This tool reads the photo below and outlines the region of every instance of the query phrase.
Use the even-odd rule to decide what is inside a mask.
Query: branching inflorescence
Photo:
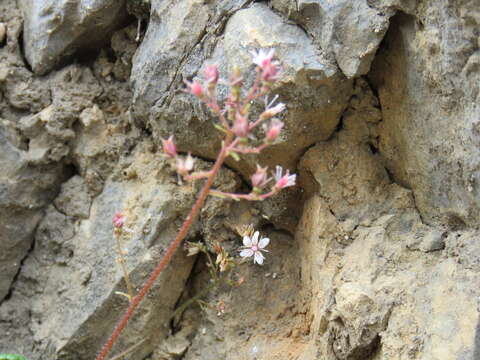
[[[178,176],[185,181],[189,182],[206,179],[196,201],[174,240],[170,244],[162,258],[138,293],[130,299],[129,306],[96,359],[104,360],[135,310],[152,286],[158,276],[168,264],[184,238],[203,205],[208,195],[239,200],[261,201],[270,197],[287,187],[295,185],[296,175],[277,166],[273,177],[269,177],[267,168],[258,165],[255,173],[251,176],[252,190],[246,194],[229,193],[211,189],[214,180],[226,158],[230,156],[236,160],[243,154],[257,154],[277,140],[284,124],[274,116],[286,109],[283,103],[275,104],[276,98],[269,102],[268,97],[273,85],[279,78],[281,71],[280,63],[273,60],[274,50],[253,52],[253,62],[256,66],[256,77],[250,89],[243,91],[244,80],[239,70],[235,68],[228,82],[229,94],[223,106],[218,103],[217,94],[217,87],[219,80],[219,72],[216,65],[206,65],[203,84],[196,80],[187,83],[186,91],[196,97],[206,105],[219,120],[214,127],[224,134],[224,140],[213,167],[208,171],[194,172],[195,159],[189,154],[185,156],[178,154],[173,135],[162,141],[164,154],[173,160]],[[252,256],[256,263],[262,264],[264,259],[262,252],[269,242],[268,238],[259,238],[259,232],[251,232],[243,237],[243,247],[239,256],[244,258]],[[265,99],[265,110],[253,120],[249,119],[252,102],[259,99]],[[229,255],[219,246],[216,263],[221,271],[228,267]],[[257,141],[254,135],[261,124],[264,130],[263,138]]]

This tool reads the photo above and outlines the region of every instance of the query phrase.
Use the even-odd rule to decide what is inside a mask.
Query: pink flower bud
[[[273,82],[279,79],[281,71],[281,68],[277,62],[272,62],[266,66],[262,69],[262,73],[261,77],[263,81],[268,82]]]
[[[113,218],[113,224],[115,228],[120,229],[124,226],[124,225],[126,218],[122,213],[118,212],[116,212]]]
[[[257,52],[252,52],[253,58],[253,63],[257,65],[262,71],[261,77],[263,81],[268,82],[273,82],[278,80],[281,70],[281,68],[278,61],[272,61],[274,54],[274,49],[272,49],[267,53],[262,49]]]
[[[262,189],[270,180],[267,176],[267,167],[264,168],[260,167],[257,163],[257,169],[255,173],[251,176],[251,182],[253,187],[258,189]]]
[[[202,98],[204,95],[204,90],[202,86],[198,81],[195,80],[192,82],[185,81],[185,82],[187,86],[187,91],[197,97]]]
[[[287,187],[294,186],[296,181],[296,174],[289,175],[289,170],[287,170],[284,176],[283,174],[282,176],[283,170],[281,166],[276,166],[276,170],[274,178],[275,178],[276,182],[275,187],[274,185],[274,190],[278,191],[282,189]]]
[[[279,120],[275,118],[271,121],[270,127],[267,132],[266,135],[266,141],[268,142],[272,142],[276,140],[280,133],[284,125],[284,123]]]
[[[248,119],[244,116],[237,112],[236,114],[236,118],[233,126],[233,130],[235,134],[239,137],[245,137],[248,135],[249,129],[249,124]]]
[[[205,81],[210,84],[216,84],[218,81],[219,77],[219,73],[217,65],[207,65],[205,68],[204,72],[205,76]]]
[[[174,158],[178,155],[177,154],[176,146],[173,140],[173,135],[172,135],[166,140],[162,139],[163,148],[163,152],[168,156]]]

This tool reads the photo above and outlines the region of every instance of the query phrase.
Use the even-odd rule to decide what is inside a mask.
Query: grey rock
[[[435,5],[423,4],[417,8],[417,18],[404,15],[397,16],[386,38],[384,47],[374,64],[371,79],[378,90],[383,113],[383,121],[379,128],[380,150],[386,164],[396,181],[412,189],[423,218],[430,223],[439,223],[455,229],[471,226],[477,227],[480,214],[480,196],[477,187],[480,180],[479,163],[479,95],[480,71],[478,65],[478,37],[476,33],[480,20],[477,1],[465,1],[450,8],[443,2]],[[452,17],[452,10],[462,15]],[[439,39],[452,38],[447,43]]]
[[[434,251],[441,250],[445,248],[444,235],[444,233],[440,231],[433,230],[425,234],[423,241],[422,241],[420,249],[425,252],[429,252]]]
[[[0,166],[2,170],[0,176],[0,302],[10,290],[11,283],[17,273],[22,261],[27,254],[32,244],[34,231],[43,214],[42,209],[55,195],[62,179],[63,166],[54,164],[39,166],[31,165],[23,151],[16,148],[7,139],[4,127],[0,127]]]
[[[30,324],[34,334],[34,340],[50,358],[75,359],[88,359],[101,348],[106,334],[111,331],[129,300],[115,292],[126,291],[121,269],[118,264],[117,244],[113,232],[112,218],[116,211],[121,211],[128,217],[124,227],[131,230],[123,232],[120,240],[126,253],[126,265],[134,286],[137,291],[176,233],[177,227],[176,219],[192,201],[187,197],[182,204],[172,185],[164,184],[152,175],[160,163],[150,155],[148,169],[142,161],[143,155],[139,153],[131,166],[145,169],[150,175],[144,177],[109,179],[101,192],[93,201],[87,218],[74,219],[79,208],[71,208],[75,204],[81,204],[89,195],[88,189],[79,185],[81,178],[75,177],[65,184],[55,203],[64,207],[68,216],[59,213],[54,207],[50,207],[36,234],[36,246],[34,254],[26,261],[24,277],[37,277],[30,271],[41,266],[43,274],[35,279],[42,284],[32,302],[32,320]],[[156,339],[165,337],[169,331],[168,320],[190,273],[194,258],[185,256],[184,251],[178,251],[168,269],[163,272],[122,337],[116,349],[123,350],[143,339],[147,340],[134,355],[133,359],[141,359],[149,353]],[[77,193],[71,204],[66,202],[67,193],[76,189]],[[76,224],[69,228],[65,223]]]
[[[289,0],[273,0],[272,5],[297,23],[301,24],[314,41],[315,45],[325,53],[327,57],[334,59],[347,78],[352,78],[367,74],[379,45],[389,27],[389,18],[394,14],[399,4],[378,4],[374,1],[361,0],[352,2],[347,0],[328,2],[317,0],[299,0],[295,7]],[[376,5],[381,6],[381,10],[377,9]]]
[[[72,177],[66,182],[62,184],[60,193],[59,194],[54,201],[57,210],[66,215],[79,218],[88,219],[90,212],[90,207],[92,199],[88,191],[88,188],[83,179],[83,178],[77,175]]]
[[[407,248],[414,250],[419,250],[427,253],[434,251],[442,250],[445,248],[445,244],[444,237],[445,233],[434,229],[429,229],[425,226],[420,226],[420,229],[411,236],[407,242]]]
[[[27,117],[21,119],[19,125],[20,130],[29,141],[29,146],[27,156],[28,161],[34,164],[47,164],[53,162],[57,162],[66,156],[70,150],[66,142],[74,138],[75,134],[71,129],[72,121],[64,117],[64,112],[54,106],[50,106],[35,115]]]
[[[16,109],[26,111],[30,111],[34,113],[38,112],[50,105],[52,101],[51,93],[48,87],[44,86],[44,82],[39,79],[34,79],[29,71],[23,68],[16,67],[4,68],[2,77],[4,80],[2,86],[5,90],[5,95],[6,99],[11,106]]]
[[[350,106],[345,117],[344,128],[325,144],[320,144],[308,151],[301,163],[302,175],[310,178],[313,184],[307,184],[306,190],[311,193],[304,207],[304,216],[298,225],[296,239],[299,243],[302,262],[302,279],[306,291],[323,295],[310,297],[310,308],[314,315],[310,330],[314,334],[301,358],[306,360],[315,355],[328,359],[417,359],[474,358],[475,337],[478,321],[477,300],[479,296],[477,256],[479,247],[473,239],[478,237],[478,231],[464,230],[447,236],[441,227],[429,226],[423,223],[411,191],[391,182],[385,171],[381,171],[378,153],[366,151],[367,143],[371,142],[376,130],[366,118],[376,114],[357,104],[368,104],[368,92],[363,91],[363,96],[354,101],[355,106]],[[345,235],[345,228],[350,230],[348,242],[340,241]],[[352,228],[352,221],[357,225]]]
[[[21,0],[20,5],[24,14],[25,23],[24,28],[24,41],[25,55],[34,72],[41,75],[47,73],[57,66],[62,64],[80,50],[93,49],[105,42],[115,29],[125,21],[126,15],[125,1],[107,0],[85,0],[72,2],[67,0],[58,1],[54,0]]]

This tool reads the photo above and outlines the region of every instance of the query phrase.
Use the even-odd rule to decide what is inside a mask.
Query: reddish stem
[[[253,85],[244,100],[242,108],[243,108],[251,101],[260,96],[257,92],[259,88],[261,77],[261,72],[259,68],[257,66],[256,70],[257,74]]]
[[[223,192],[218,190],[211,190],[210,193],[211,195],[221,197],[234,199],[238,200],[240,199],[252,201],[262,201],[274,195],[279,191],[277,190],[272,190],[266,193],[262,194],[248,193],[250,194],[240,194]]]
[[[164,255],[138,293],[131,301],[127,309],[123,315],[109,338],[96,358],[96,360],[104,360],[115,343],[123,330],[132,316],[135,310],[153,285],[159,275],[169,263],[175,252],[187,234],[190,227],[203,205],[207,197],[215,177],[224,161],[227,154],[227,150],[232,141],[233,136],[232,132],[228,132],[225,141],[225,143],[221,150],[211,171],[211,174],[208,178],[201,191],[199,196],[187,217],[175,239],[171,242]]]
[[[187,181],[191,181],[198,180],[204,178],[209,178],[207,177],[211,176],[211,170],[209,171],[197,172],[184,176],[184,179]]]
[[[249,147],[241,148],[236,147],[231,149],[233,151],[244,154],[252,154],[250,153],[256,154],[260,153],[263,150],[269,145],[267,144],[263,144],[259,146],[254,148]]]

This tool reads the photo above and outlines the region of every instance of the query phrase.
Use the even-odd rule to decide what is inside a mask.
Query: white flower
[[[285,174],[284,176],[283,174],[283,170],[281,166],[276,166],[276,171],[274,177],[276,181],[276,185],[275,186],[278,190],[287,187],[294,186],[296,181],[296,174],[291,174],[291,176],[288,169]]]
[[[253,63],[257,65],[263,69],[264,68],[270,65],[272,59],[274,54],[274,49],[272,49],[268,52],[267,52],[262,49],[261,48],[258,52],[252,51],[251,53],[253,57]]]
[[[253,256],[254,263],[258,263],[258,264],[262,265],[265,258],[262,253],[262,251],[269,252],[264,249],[270,242],[269,238],[261,238],[259,242],[259,233],[257,230],[252,237],[246,236],[243,237],[243,247],[244,249],[240,251],[240,256],[244,258]]]

